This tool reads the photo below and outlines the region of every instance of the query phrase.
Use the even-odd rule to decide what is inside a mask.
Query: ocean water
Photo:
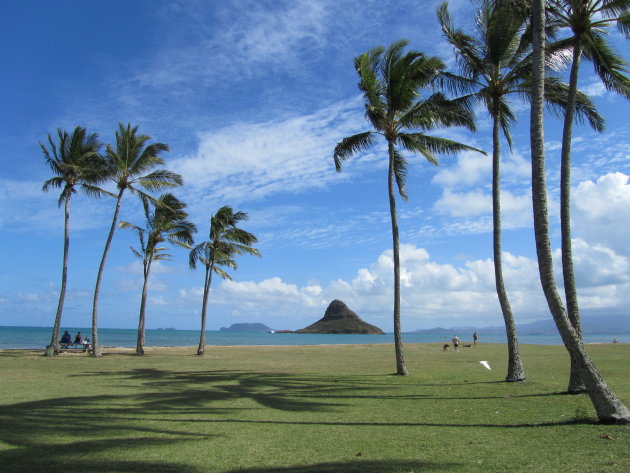
[[[206,344],[220,346],[243,345],[323,345],[346,344],[370,344],[393,343],[393,334],[378,335],[342,334],[299,334],[248,332],[206,331]],[[24,327],[0,326],[0,349],[43,348],[48,345],[52,332],[52,328],[42,327]],[[199,342],[199,331],[189,330],[162,330],[150,329],[146,331],[145,346],[196,346]],[[119,347],[135,347],[137,334],[136,329],[108,329],[104,328],[99,330],[99,342],[102,346]],[[430,334],[405,333],[402,340],[406,343],[449,343],[454,333]],[[542,344],[547,345],[562,344],[559,335],[540,334],[528,335],[519,335],[519,344]],[[621,342],[630,342],[630,336],[607,335],[592,335],[584,334],[585,343],[610,343],[615,337]],[[479,332],[479,343],[506,343],[506,337],[502,334],[486,334]],[[68,330],[73,336],[79,331],[85,336],[91,337],[91,328],[63,327],[61,331]],[[464,344],[472,341],[472,334],[457,333]]]

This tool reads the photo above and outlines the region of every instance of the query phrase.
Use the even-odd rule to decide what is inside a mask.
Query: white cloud
[[[491,178],[492,164],[492,160],[490,156],[485,156],[476,152],[468,151],[458,155],[456,165],[440,170],[432,180],[433,183],[445,187],[451,187],[465,185],[473,185],[479,182],[489,183]]]
[[[463,217],[480,215],[492,213],[492,196],[481,191],[475,191],[459,193],[453,191],[449,189],[445,189],[441,197],[434,203],[434,208],[438,213],[448,215],[454,217]]]
[[[586,84],[580,84],[580,90],[586,94],[591,97],[602,97],[606,95],[607,91],[603,83],[599,80],[594,80]]]
[[[434,204],[434,208],[438,213],[454,217],[472,217],[486,215],[492,215],[492,195],[481,191],[459,192],[454,192],[449,189],[445,189],[442,195]],[[513,228],[527,226],[531,224],[531,198],[528,193],[521,195],[514,195],[511,191],[503,190],[501,193],[501,201],[502,223],[505,228]]]
[[[273,8],[258,2],[224,2],[220,7],[216,5],[210,8],[203,2],[187,2],[169,6],[169,10],[163,13],[164,25],[170,35],[171,44],[166,46],[144,69],[137,73],[131,82],[146,86],[164,88],[179,85],[184,93],[191,88],[190,82],[207,84],[227,77],[258,74],[262,72],[297,71],[298,58],[305,53],[304,43],[321,48],[328,38],[327,29],[329,25],[329,4],[324,1],[313,2],[301,1],[274,4]]]
[[[617,172],[601,176],[596,182],[590,181],[581,182],[573,191],[572,201],[574,208],[572,215],[575,236],[579,237],[593,245],[598,244],[607,246],[618,254],[630,257],[630,245],[628,245],[628,230],[630,226],[630,190],[629,177],[622,173]]]
[[[240,123],[221,129],[200,134],[200,141],[197,153],[171,162],[171,167],[184,176],[187,187],[183,190],[196,205],[216,199],[238,202],[257,199],[279,192],[298,192],[302,190],[319,187],[348,178],[347,173],[335,173],[333,159],[334,146],[342,138],[366,129],[365,124],[360,112],[360,101],[356,98],[320,110],[311,115],[301,116],[265,123]],[[356,158],[364,162],[371,159],[370,153],[363,153]],[[349,163],[350,170],[355,168]]]

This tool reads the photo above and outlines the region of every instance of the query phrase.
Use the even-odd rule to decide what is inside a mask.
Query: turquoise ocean
[[[262,345],[324,345],[347,344],[370,344],[393,343],[393,334],[378,335],[340,334],[302,334],[251,332],[206,331],[206,344],[219,346]],[[47,327],[28,327],[0,326],[0,349],[43,349],[50,341],[52,329]],[[146,333],[145,346],[196,346],[199,342],[199,330],[148,329]],[[106,347],[135,347],[137,334],[135,329],[104,329],[99,329],[99,344]],[[439,334],[403,333],[404,343],[447,343],[456,334],[464,343],[472,341],[472,333],[446,333]],[[518,336],[520,344],[542,344],[547,345],[562,344],[560,336],[553,334],[523,334]],[[630,335],[623,336],[604,334],[592,335],[584,334],[584,343],[610,343],[615,337],[621,342],[630,342]],[[505,334],[486,334],[479,332],[479,343],[506,343]],[[62,327],[61,334],[66,329],[74,336],[79,330],[84,336],[91,337],[91,328]]]

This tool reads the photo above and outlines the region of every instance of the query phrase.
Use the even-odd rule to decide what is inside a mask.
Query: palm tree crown
[[[438,17],[445,37],[454,49],[462,80],[448,82],[454,90],[468,94],[460,99],[482,104],[487,110],[490,116],[496,116],[508,144],[512,147],[510,128],[516,118],[508,100],[509,96],[514,95],[529,102],[531,95],[532,79],[531,68],[532,62],[531,37],[528,28],[528,19],[525,15],[515,14],[510,3],[484,0],[476,18],[477,36],[471,36],[455,28],[448,10],[448,2],[442,3],[438,8]],[[568,86],[556,77],[545,77],[545,101],[552,111],[561,116],[567,104]],[[586,120],[595,129],[599,131],[603,130],[603,120],[586,94],[578,92],[577,99],[578,120]],[[547,69],[558,70],[566,63],[566,45],[556,45],[545,58]],[[444,77],[448,78],[452,75],[445,72]]]
[[[89,195],[99,196],[102,190],[95,186],[103,181],[106,176],[105,163],[99,152],[102,146],[96,133],[87,134],[86,128],[77,126],[71,134],[61,130],[57,129],[58,141],[56,145],[49,133],[48,137],[50,151],[44,144],[40,143],[44,158],[55,176],[44,183],[42,190],[47,191],[53,188],[62,188],[58,203],[59,207],[77,191],[74,187],[78,186]]]
[[[374,144],[374,134],[380,134],[390,143],[412,153],[419,153],[432,163],[437,164],[436,153],[450,153],[474,148],[447,139],[426,135],[425,132],[441,127],[462,126],[475,130],[474,116],[464,103],[454,100],[448,100],[441,92],[436,92],[423,99],[419,93],[419,89],[430,85],[442,75],[445,66],[438,58],[428,57],[421,52],[411,51],[404,54],[404,49],[409,41],[401,40],[392,44],[385,50],[381,47],[377,47],[355,58],[354,65],[359,77],[359,88],[363,93],[365,104],[365,115],[375,129],[345,138],[337,144],[334,153],[334,160],[337,171],[341,170],[343,161]],[[406,199],[405,183],[407,160],[396,149],[393,163],[397,187],[401,196]]]
[[[238,227],[239,223],[248,219],[248,215],[243,212],[234,212],[232,208],[227,205],[218,210],[216,214],[212,216],[208,241],[196,245],[190,252],[189,263],[191,269],[195,269],[198,261],[208,268],[212,267],[214,272],[224,279],[231,279],[230,275],[219,266],[236,269],[237,265],[234,259],[236,255],[248,254],[260,257],[260,252],[251,246],[258,241],[254,235]]]
[[[162,152],[170,150],[166,144],[158,143],[146,144],[152,138],[147,135],[137,133],[138,126],[132,128],[130,124],[119,124],[119,129],[116,133],[116,146],[107,145],[106,158],[113,172],[110,178],[120,191],[127,189],[133,192],[140,192],[139,187],[149,191],[158,191],[167,187],[179,186],[183,184],[182,176],[164,169],[152,171],[156,166],[164,164],[164,160],[159,156]]]
[[[555,26],[570,28],[573,34],[559,43],[565,46],[580,47],[582,56],[592,62],[596,73],[606,88],[615,92],[630,100],[630,78],[626,75],[629,71],[627,62],[613,50],[606,40],[606,29],[614,23],[625,38],[630,38],[630,0],[549,0],[549,6]]]
[[[147,266],[152,261],[173,259],[170,254],[165,253],[166,248],[158,246],[165,243],[184,248],[189,248],[193,243],[193,235],[197,230],[196,226],[188,220],[188,213],[184,210],[186,205],[169,192],[157,197],[156,204],[148,200],[143,200],[146,224],[144,228],[125,222],[120,222],[120,227],[133,230],[138,234],[140,245],[140,250],[131,248],[132,252]]]

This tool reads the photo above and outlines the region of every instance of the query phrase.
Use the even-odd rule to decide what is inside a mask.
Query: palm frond
[[[549,76],[545,78],[545,102],[551,112],[560,118],[564,117],[568,103],[568,85],[557,78]],[[603,131],[604,127],[604,119],[598,112],[596,107],[587,95],[580,91],[577,91],[575,109],[575,120],[579,123],[584,123],[586,120],[592,128],[597,131]]]
[[[588,58],[593,64],[596,73],[599,77],[607,90],[613,90],[627,99],[630,99],[630,78],[624,74],[629,73],[628,64],[620,55],[616,54],[605,40],[602,35],[591,31],[584,38],[584,56]]]
[[[382,100],[383,92],[382,83],[378,80],[376,71],[379,60],[383,52],[383,47],[378,47],[372,49],[366,53],[356,57],[354,61],[355,67],[360,79],[358,84],[359,88],[363,93],[366,105],[366,115],[370,121],[380,116],[384,115],[385,105]]]
[[[469,98],[449,100],[442,94],[438,92],[433,94],[425,100],[419,102],[407,112],[399,119],[400,125],[405,128],[419,128],[423,130],[429,130],[441,127],[462,126],[472,131],[476,130],[475,119],[471,109],[472,102]]]
[[[368,148],[373,145],[373,133],[369,131],[367,132],[361,133],[342,139],[336,146],[334,152],[334,160],[336,171],[341,172],[342,162],[349,158],[358,152]]]
[[[399,193],[402,199],[406,201],[408,197],[406,190],[407,162],[403,155],[397,150],[394,150],[394,161],[393,170],[396,183]]]
[[[152,191],[157,191],[169,187],[174,187],[183,185],[183,178],[178,174],[168,170],[160,169],[162,170],[157,170],[145,176],[139,177],[133,181],[136,182],[146,189]]]
[[[232,277],[225,271],[220,267],[218,265],[213,268],[214,272],[218,275],[223,279],[232,280]],[[223,266],[228,266],[227,261],[223,261]],[[234,268],[236,266],[235,262],[234,264]]]
[[[406,133],[400,135],[400,140],[404,148],[408,150],[422,153],[431,163],[438,165],[437,160],[428,158],[425,154],[425,152],[441,154],[451,154],[463,151],[475,151],[486,154],[483,150],[451,140],[445,138],[430,136],[420,133]]]

